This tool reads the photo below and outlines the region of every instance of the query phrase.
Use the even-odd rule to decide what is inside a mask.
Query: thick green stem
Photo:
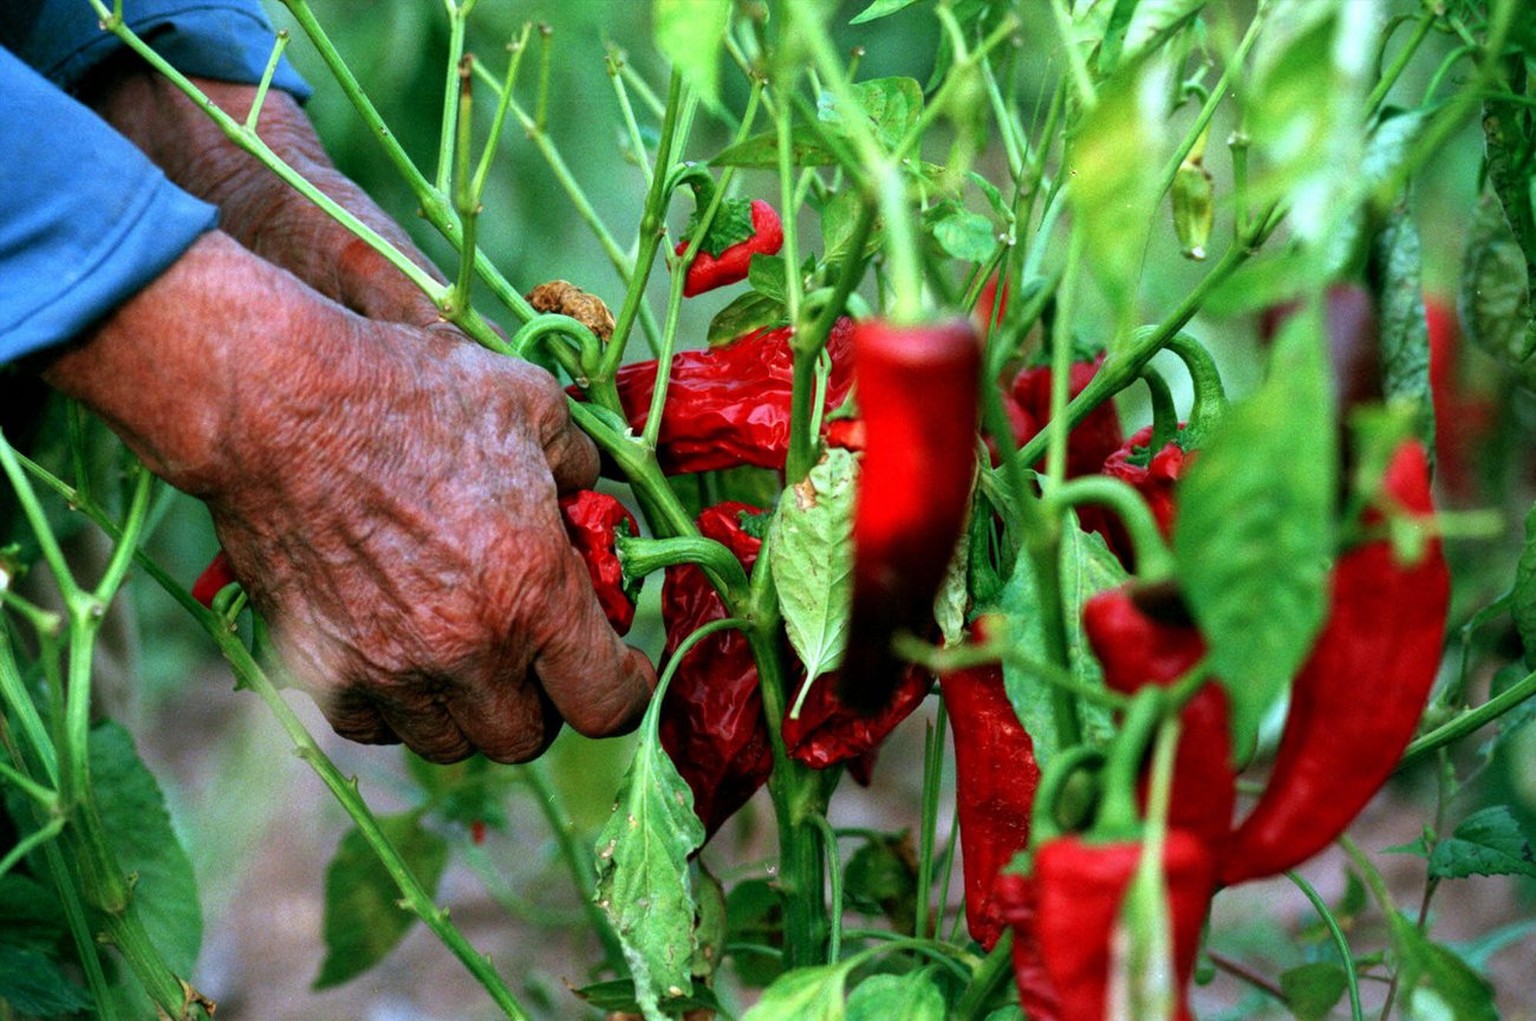
[[[1475,709],[1467,711],[1449,722],[1423,735],[1409,744],[1396,768],[1402,769],[1437,751],[1470,735],[1525,701],[1536,696],[1536,673],[1532,673]]]

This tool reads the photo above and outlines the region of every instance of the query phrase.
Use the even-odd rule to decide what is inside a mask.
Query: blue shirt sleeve
[[[259,82],[274,44],[275,32],[255,0],[123,0],[124,23],[184,74],[240,83]],[[122,46],[116,37],[101,28],[94,7],[86,0],[5,0],[0,8],[0,43],[61,88],[73,90],[93,69]],[[302,99],[309,97],[309,87],[286,60],[281,61],[272,83]]]
[[[118,47],[117,39],[101,30],[86,0],[2,0],[0,8],[0,180],[0,364],[77,337],[167,269],[200,235],[217,227],[217,210],[175,187],[144,154],[63,89],[75,87]],[[258,82],[270,55],[273,32],[254,3],[174,0],[125,0],[125,17],[183,73],[239,82]],[[274,83],[304,98],[309,91],[297,74],[284,66]]]
[[[74,338],[163,272],[203,233],[216,227],[216,210],[173,186],[144,154],[83,105],[70,98],[7,51],[0,50],[0,152],[0,363]]]

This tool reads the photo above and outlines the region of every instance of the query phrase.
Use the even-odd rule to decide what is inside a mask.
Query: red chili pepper
[[[1113,937],[1125,898],[1140,863],[1143,845],[1138,841],[1094,843],[1074,834],[1047,841],[1035,851],[1032,910],[1014,910],[1011,917],[1024,917],[1033,928],[1022,935],[1037,942],[1040,961],[1054,991],[1058,1017],[1064,1021],[1102,1021],[1111,1016],[1108,996],[1111,979]],[[1204,921],[1214,889],[1215,872],[1209,851],[1196,835],[1171,828],[1166,835],[1163,858],[1176,988],[1174,1019],[1186,1021],[1191,1017],[1184,993],[1193,969]],[[1037,988],[1039,974],[1028,970],[1022,978]],[[1038,1001],[1042,994],[1034,987],[1029,994]]]
[[[1001,666],[991,664],[942,674],[940,684],[954,738],[956,800],[958,809],[968,929],[974,939],[990,952],[1006,924],[1001,907],[994,899],[994,886],[1003,867],[1029,845],[1031,815],[1041,776],[1031,741],[1006,694]]]
[[[964,526],[975,469],[980,347],[971,322],[958,319],[939,323],[899,325],[881,320],[860,321],[852,338],[861,412],[867,431],[854,507],[854,581],[847,644],[839,692],[843,701],[859,712],[874,714],[889,701],[903,672],[889,648],[897,629],[925,630],[932,622],[932,604]]]
[[[471,839],[473,844],[477,846],[483,845],[486,839],[487,833],[487,825],[485,821],[477,818],[471,821]]]
[[[226,553],[221,549],[197,578],[191,590],[192,597],[205,607],[211,608],[215,598],[222,589],[237,581],[234,575],[233,567]]]
[[[1468,392],[1459,374],[1460,331],[1456,310],[1444,299],[1428,295],[1424,300],[1430,349],[1430,376],[1435,422],[1435,464],[1437,477],[1447,494],[1460,500],[1471,498],[1475,488],[1475,460],[1480,444],[1493,426],[1494,410],[1489,401]]]
[[[1043,960],[1038,938],[1039,914],[1037,885],[1034,877],[1012,872],[1002,872],[996,876],[991,893],[991,901],[1002,923],[1012,928],[1014,935],[1011,952],[1014,975],[1020,998],[1020,1005],[1029,1021],[1061,1021],[1061,1009],[1054,984]]]
[[[674,356],[662,426],[658,438],[658,458],[667,473],[688,473],[750,465],[783,470],[789,445],[793,375],[792,328],[782,327],[751,332],[722,347],[681,352]],[[621,367],[615,380],[623,410],[637,433],[645,427],[656,379],[657,361],[650,360]],[[853,321],[841,316],[830,330],[826,346],[831,362],[825,405],[828,412],[842,403],[852,383],[850,349]]]
[[[1162,586],[1146,587],[1124,586],[1094,595],[1083,607],[1082,622],[1086,639],[1103,667],[1106,687],[1130,695],[1147,685],[1169,686],[1182,677],[1206,655],[1206,645],[1177,596]],[[1190,832],[1218,856],[1230,832],[1235,801],[1235,776],[1232,763],[1228,697],[1222,687],[1209,681],[1180,712],[1180,736],[1174,764],[1168,826]]]
[[[1339,407],[1343,413],[1360,404],[1379,402],[1382,397],[1380,349],[1374,297],[1363,287],[1354,283],[1340,283],[1328,288],[1324,310],[1329,347],[1329,357]],[[1267,343],[1275,338],[1287,320],[1300,309],[1299,303],[1291,302],[1264,310],[1260,317],[1260,338]]]
[[[636,520],[615,497],[590,490],[584,490],[558,500],[569,539],[586,564],[594,591],[609,623],[619,635],[627,634],[632,624],[641,581],[637,578],[626,585],[622,566],[616,553],[615,540],[619,534],[632,536],[638,534]]]
[[[818,679],[807,694],[798,717],[786,716],[781,729],[790,758],[818,770],[846,763],[853,778],[862,785],[868,786],[876,752],[895,727],[914,711],[932,689],[932,676],[922,668],[910,664],[902,672],[893,697],[874,715],[867,715],[847,705],[838,695],[838,675],[834,674]]]
[[[1333,573],[1330,616],[1292,688],[1290,708],[1271,776],[1257,804],[1233,836],[1221,879],[1225,885],[1275,874],[1294,867],[1333,842],[1390,776],[1415,730],[1440,664],[1449,599],[1449,574],[1439,539],[1430,538],[1418,563],[1400,564],[1388,538],[1371,539],[1340,555]],[[1433,514],[1427,458],[1421,445],[1410,440],[1398,449],[1383,480],[1382,495],[1414,518]],[[1380,512],[1367,512],[1365,525],[1381,524]]]
[[[1117,410],[1112,401],[1106,401],[1089,414],[1068,436],[1067,476],[1076,477],[1098,473],[1108,457],[1121,447],[1124,438]],[[1012,384],[1012,398],[1036,428],[1027,435],[1016,436],[1016,441],[1021,445],[1046,428],[1051,418],[1052,371],[1049,364],[1023,369]],[[1069,385],[1069,397],[1076,397],[1087,386],[1103,363],[1103,354],[1092,361],[1079,361],[1072,364]]]
[[[1176,485],[1193,457],[1193,452],[1185,451],[1177,441],[1171,441],[1158,451],[1149,451],[1153,429],[1148,426],[1134,434],[1105,460],[1101,473],[1125,482],[1137,491],[1148,505],[1164,538],[1171,536],[1175,510],[1174,494]],[[1105,513],[1089,519],[1103,535],[1110,548],[1129,569],[1134,570],[1135,562],[1133,546],[1123,524],[1116,515]]]
[[[773,759],[756,666],[747,638],[740,630],[728,629],[707,636],[693,648],[679,666],[665,694],[658,726],[662,745],[693,793],[695,812],[711,836],[765,783],[772,771]],[[725,605],[699,566],[682,565],[668,568],[662,592],[662,614],[667,636],[665,654],[670,657],[685,638],[705,623],[727,617]],[[729,547],[749,571],[761,549],[762,541],[745,530],[741,519],[763,513],[759,509],[743,503],[728,502],[705,509],[698,518],[700,533]]]
[[[685,275],[683,295],[689,297],[744,280],[748,275],[752,256],[756,254],[773,255],[783,246],[782,220],[773,206],[762,200],[731,199],[721,203],[710,231]],[[689,245],[689,237],[676,245],[675,253],[681,256]]]

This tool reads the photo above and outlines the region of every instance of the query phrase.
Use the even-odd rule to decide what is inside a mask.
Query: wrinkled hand
[[[649,697],[651,667],[609,628],[558,516],[557,493],[592,485],[599,467],[595,448],[572,424],[558,383],[538,368],[482,351],[452,332],[373,322],[340,308],[220,235],[211,234],[105,323],[90,341],[57,360],[49,380],[98,409],[158,475],[207,501],[223,545],[297,681],[309,690],[338,733],[362,742],[403,741],[428,759],[453,762],[478,750],[499,761],[524,761],[548,747],[563,719],[588,736],[619,732],[631,726]]]

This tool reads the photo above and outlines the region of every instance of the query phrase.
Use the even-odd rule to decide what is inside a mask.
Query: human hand
[[[159,475],[207,500],[223,545],[297,681],[311,692],[338,734],[363,742],[403,741],[428,759],[452,762],[477,750],[498,761],[524,761],[548,747],[563,719],[588,736],[614,733],[630,727],[650,695],[652,668],[608,627],[558,515],[556,495],[593,484],[599,465],[594,447],[570,422],[563,394],[553,378],[534,367],[482,351],[449,330],[376,323],[349,313],[216,234],[205,237],[164,276],[118,311],[89,342],[57,360],[49,380],[96,407]]]

